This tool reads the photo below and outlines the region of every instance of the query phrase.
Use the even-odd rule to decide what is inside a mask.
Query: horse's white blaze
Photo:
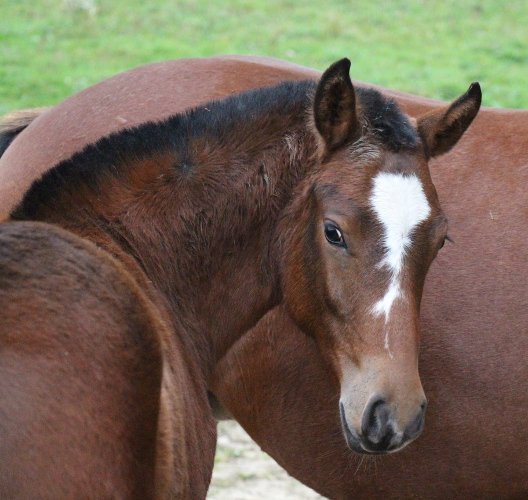
[[[393,303],[404,294],[401,289],[401,275],[405,254],[412,244],[412,234],[415,228],[429,216],[431,210],[423,189],[421,182],[417,176],[388,173],[380,173],[375,177],[372,193],[370,199],[371,205],[384,229],[383,243],[385,248],[385,255],[378,267],[388,269],[391,275],[388,288],[384,296],[373,306],[372,311],[376,316],[384,315],[387,324]],[[385,347],[390,353],[388,341],[388,331],[386,331]]]

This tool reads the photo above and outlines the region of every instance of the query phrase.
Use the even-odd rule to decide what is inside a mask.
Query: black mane
[[[122,170],[122,166],[127,159],[141,159],[157,152],[169,151],[174,153],[176,158],[175,165],[183,174],[192,164],[192,155],[189,149],[190,139],[197,139],[206,136],[219,139],[241,123],[247,123],[277,108],[283,114],[298,114],[299,109],[304,109],[310,101],[316,82],[310,81],[287,81],[274,86],[255,89],[214,101],[158,122],[147,122],[138,126],[115,132],[85,147],[70,158],[59,163],[44,174],[42,178],[34,182],[20,203],[11,214],[12,218],[33,218],[39,207],[48,200],[57,198],[65,186],[77,186],[81,185],[96,186],[105,176],[118,177]]]
[[[311,101],[316,85],[315,81],[288,81],[277,85],[251,90],[203,105],[159,122],[149,122],[113,133],[87,146],[69,159],[61,162],[44,174],[42,178],[34,182],[20,203],[11,214],[12,218],[33,218],[41,205],[52,199],[58,198],[65,186],[74,187],[85,185],[94,187],[110,177],[119,177],[126,160],[137,160],[159,152],[169,152],[175,156],[174,167],[184,176],[193,169],[192,151],[189,151],[191,140],[207,136],[214,140],[229,141],[229,131],[241,124],[248,124],[274,110],[280,110],[281,115],[295,116],[304,111]],[[394,101],[384,98],[376,89],[356,88],[358,100],[371,132],[383,146],[394,151],[413,148],[418,144],[418,135]]]
[[[386,98],[377,90],[369,88],[356,88],[357,96],[369,124],[371,131],[384,146],[391,150],[396,152],[416,148],[419,142],[419,137],[416,131],[412,126],[407,117],[399,108],[397,104],[394,100]]]

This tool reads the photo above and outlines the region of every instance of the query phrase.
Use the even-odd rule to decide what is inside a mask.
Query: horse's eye
[[[341,230],[333,223],[329,222],[325,222],[324,230],[325,232],[325,236],[328,242],[334,245],[346,247]]]

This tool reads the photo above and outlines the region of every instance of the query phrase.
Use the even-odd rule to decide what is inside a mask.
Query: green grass
[[[54,104],[82,88],[132,67],[165,59],[235,53],[270,55],[322,70],[336,59],[346,56],[352,60],[352,76],[357,79],[417,94],[449,100],[465,90],[471,81],[478,80],[483,87],[485,104],[489,106],[528,108],[528,86],[524,83],[528,68],[528,9],[524,0],[379,0],[333,0],[329,2],[309,0],[174,0],[83,0],[96,5],[96,13],[70,5],[81,0],[0,0],[0,114],[12,109]]]

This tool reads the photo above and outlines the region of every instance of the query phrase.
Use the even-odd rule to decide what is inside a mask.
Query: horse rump
[[[141,292],[119,263],[94,245],[66,231],[47,224],[26,222],[0,224],[0,498],[150,498],[154,497],[156,444],[162,372],[162,357],[155,318]]]

